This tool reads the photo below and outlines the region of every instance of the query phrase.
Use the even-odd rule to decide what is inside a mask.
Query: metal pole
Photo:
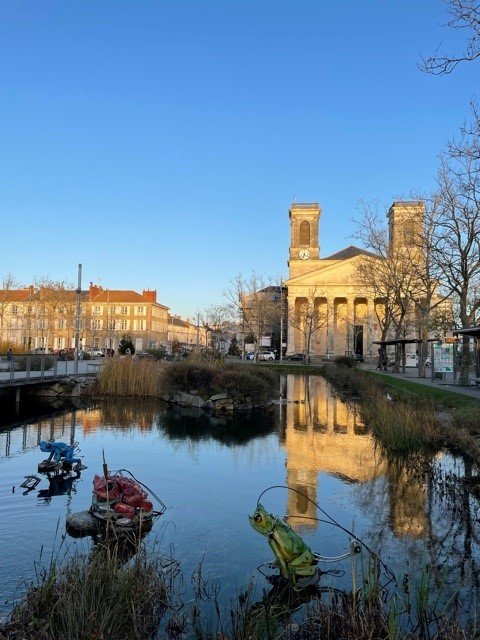
[[[74,373],[78,374],[78,360],[79,338],[80,324],[81,302],[81,286],[82,264],[78,264],[78,279],[76,312],[75,325],[75,345],[74,368]],[[68,357],[66,354],[66,360]]]

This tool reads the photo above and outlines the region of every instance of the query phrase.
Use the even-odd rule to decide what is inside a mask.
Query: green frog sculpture
[[[320,577],[320,571],[317,566],[317,560],[311,549],[291,527],[277,517],[267,512],[265,508],[259,502],[253,515],[249,517],[250,525],[258,532],[268,538],[268,543],[274,554],[276,562],[282,576],[292,585],[293,589],[297,591],[316,584]]]

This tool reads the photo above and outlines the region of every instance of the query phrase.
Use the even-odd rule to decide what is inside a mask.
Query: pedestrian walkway
[[[78,371],[75,372],[75,361],[57,361],[56,373],[53,367],[42,371],[30,371],[27,376],[27,371],[0,371],[0,385],[12,382],[18,382],[28,380],[32,381],[38,379],[50,380],[56,377],[60,377],[72,375],[76,373],[81,374],[87,374],[98,373],[103,360],[78,360]]]
[[[480,401],[480,387],[466,387],[453,384],[440,379],[436,379],[432,381],[430,377],[426,378],[419,378],[417,368],[410,368],[406,370],[405,374],[401,373],[395,373],[388,371],[383,371],[375,369],[372,365],[366,364],[359,365],[363,370],[372,372],[381,376],[388,376],[404,380],[410,381],[414,383],[455,393],[471,397]]]

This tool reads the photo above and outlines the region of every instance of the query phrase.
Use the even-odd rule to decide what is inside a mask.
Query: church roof
[[[379,258],[380,256],[366,250],[350,245],[350,246],[328,257],[322,258],[322,260],[344,260],[352,258],[359,255],[367,255],[367,256]]]

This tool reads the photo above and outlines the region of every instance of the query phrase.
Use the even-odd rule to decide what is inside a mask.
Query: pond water
[[[286,402],[269,413],[232,421],[212,420],[191,410],[175,410],[158,403],[109,402],[0,428],[0,538],[2,542],[2,560],[0,564],[1,612],[5,614],[22,591],[21,581],[33,579],[38,558],[48,561],[53,551],[62,555],[78,548],[88,550],[90,539],[75,540],[65,535],[65,514],[85,509],[90,505],[93,475],[101,471],[103,451],[110,469],[127,468],[159,495],[169,508],[147,536],[146,543],[172,553],[182,566],[188,599],[190,576],[202,561],[204,576],[219,580],[222,599],[229,600],[253,578],[260,591],[268,585],[256,567],[273,559],[266,540],[250,527],[247,516],[253,513],[259,494],[270,486],[284,485],[266,492],[261,501],[270,512],[286,518],[314,550],[324,555],[339,555],[348,549],[349,535],[316,519],[326,519],[316,508],[314,501],[342,526],[352,531],[374,549],[401,580],[406,573],[417,582],[425,565],[430,565],[432,583],[442,583],[445,599],[453,593],[462,595],[466,612],[479,600],[479,540],[478,501],[470,495],[462,478],[473,473],[465,460],[442,452],[428,459],[393,462],[385,458],[361,421],[356,405],[343,403],[324,379],[315,376],[287,375],[280,388]],[[63,495],[48,496],[48,479],[43,476],[37,488],[27,493],[19,486],[26,475],[37,474],[37,465],[44,457],[37,446],[41,439],[78,442],[86,468]],[[345,571],[344,575],[326,577],[328,584],[347,589],[352,586],[349,562],[334,566]]]

